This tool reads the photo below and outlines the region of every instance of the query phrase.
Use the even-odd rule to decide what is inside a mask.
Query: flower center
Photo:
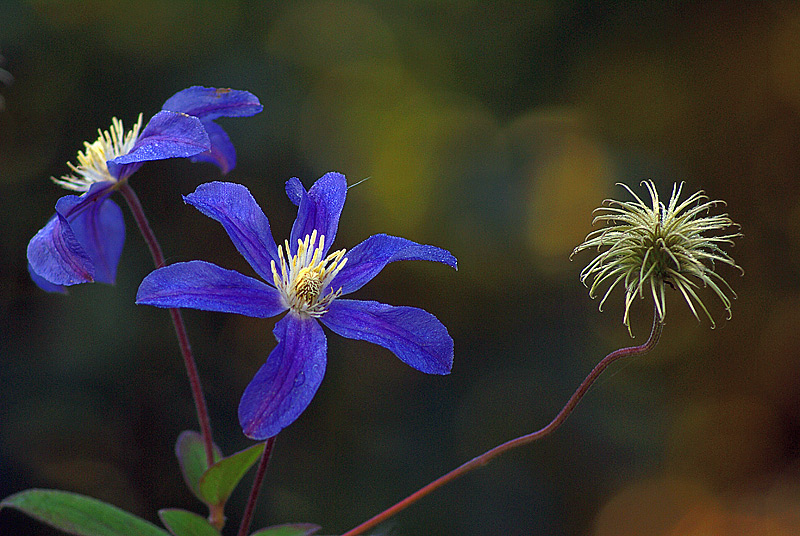
[[[323,291],[344,266],[347,260],[344,256],[346,250],[339,250],[322,259],[326,236],[320,235],[317,244],[317,231],[315,230],[302,240],[298,240],[296,255],[291,256],[288,240],[277,249],[280,262],[280,269],[273,260],[271,268],[275,285],[282,295],[286,306],[299,314],[316,318],[320,317],[327,312],[330,303],[341,294],[341,288],[335,291],[331,289],[325,296],[321,297]]]
[[[81,192],[88,191],[93,184],[100,182],[118,182],[117,178],[111,175],[107,166],[107,161],[130,152],[138,138],[142,123],[142,114],[140,114],[137,121],[131,130],[125,133],[121,119],[113,118],[111,127],[105,131],[98,130],[99,136],[94,143],[84,142],[85,151],[79,151],[77,157],[77,166],[68,161],[67,166],[75,173],[72,175],[65,175],[60,178],[51,177],[52,181],[66,189]]]

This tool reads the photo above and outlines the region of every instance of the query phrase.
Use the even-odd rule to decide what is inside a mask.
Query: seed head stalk
[[[609,365],[622,358],[645,354],[655,347],[661,336],[663,324],[656,307],[652,328],[649,337],[643,345],[622,348],[610,353],[593,368],[559,412],[546,426],[536,431],[513,439],[495,447],[476,457],[428,484],[394,505],[354,528],[346,532],[341,536],[355,536],[360,535],[393,516],[437,489],[478,467],[482,467],[495,458],[508,451],[531,443],[547,436],[556,430],[569,416],[596,380]]]

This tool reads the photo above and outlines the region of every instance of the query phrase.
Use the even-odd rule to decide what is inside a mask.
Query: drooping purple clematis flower
[[[450,372],[453,358],[453,341],[446,329],[432,314],[418,308],[386,305],[378,302],[341,299],[343,295],[356,291],[378,274],[387,263],[403,260],[430,260],[457,267],[456,259],[446,250],[383,234],[372,236],[348,251],[340,250],[328,253],[335,236],[347,189],[345,176],[332,172],[323,176],[307,192],[296,177],[286,183],[286,193],[299,210],[288,241],[278,247],[273,239],[268,220],[246,188],[237,184],[218,182],[204,184],[183,199],[203,213],[221,223],[237,248],[263,281],[201,261],[178,263],[155,270],[144,279],[137,294],[137,303],[169,308],[182,307],[267,318],[289,311],[273,328],[278,344],[245,390],[239,406],[239,419],[245,435],[259,440],[274,436],[298,418],[310,403],[322,380],[326,365],[326,338],[320,323],[344,337],[372,342],[391,350],[405,363],[425,373],[446,374]]]
[[[254,115],[263,109],[255,95],[245,91],[194,86],[178,92],[165,102],[163,109],[153,116],[141,132],[142,114],[132,129],[126,133],[120,120],[114,118],[110,130],[100,133],[97,141],[85,144],[85,150],[78,153],[76,165],[68,163],[74,174],[52,180],[65,188],[82,194],[63,196],[56,204],[56,213],[32,239],[27,247],[28,267],[33,281],[46,291],[65,292],[65,286],[96,281],[113,284],[125,236],[125,229],[121,209],[108,197],[147,161],[181,157],[214,163],[225,173],[235,166],[236,158],[235,150],[226,133],[212,121],[219,117],[238,117]]]

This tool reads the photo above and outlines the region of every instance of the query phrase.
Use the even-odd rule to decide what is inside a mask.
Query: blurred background
[[[253,118],[220,120],[238,150],[238,165],[225,179],[247,185],[265,210],[277,239],[287,236],[296,211],[283,194],[284,181],[297,175],[307,187],[328,170],[341,171],[351,183],[371,178],[349,191],[336,246],[348,248],[380,231],[447,248],[459,258],[458,272],[430,263],[396,263],[353,297],[422,307],[441,318],[456,342],[453,374],[438,378],[413,371],[383,348],[330,335],[327,377],[308,411],[278,438],[254,526],[300,521],[319,523],[324,534],[342,533],[476,454],[548,423],[594,364],[611,350],[645,340],[651,320],[650,302],[634,303],[632,341],[622,323],[622,296],[616,291],[601,314],[578,278],[593,254],[568,255],[591,229],[592,210],[608,197],[628,200],[619,180],[643,194],[642,180],[652,178],[666,197],[675,181],[729,203],[725,209],[745,233],[730,252],[747,274],[718,266],[738,294],[731,321],[710,289],[702,295],[719,324],[696,321],[678,295],[671,295],[662,343],[650,355],[613,365],[554,436],[505,456],[437,492],[382,526],[378,533],[398,535],[788,535],[800,533],[800,8],[794,2],[700,3],[364,1],[247,2],[234,0],[8,1],[0,3],[0,53],[14,82],[0,76],[0,232],[0,497],[31,487],[59,488],[95,496],[156,522],[158,508],[180,507],[206,514],[182,484],[172,447],[180,431],[197,427],[179,352],[166,311],[133,305],[136,288],[153,266],[126,208],[128,235],[115,286],[80,285],[67,296],[45,294],[31,283],[26,270],[26,243],[53,213],[55,200],[67,193],[50,182],[116,115],[129,127],[140,113],[150,118],[173,93],[192,85],[244,88],[259,96],[265,111]],[[208,399],[216,441],[228,455],[251,444],[240,431],[235,412],[243,389],[275,344],[272,321],[186,310],[185,317]],[[170,263],[198,258],[251,274],[220,226],[182,203],[180,196],[219,176],[214,166],[173,160],[147,163],[132,179]],[[0,534],[57,534],[16,512],[2,511]],[[226,511],[234,534],[249,488],[249,475]]]

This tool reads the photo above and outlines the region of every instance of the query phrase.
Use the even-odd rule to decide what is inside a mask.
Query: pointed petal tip
[[[343,337],[370,342],[384,347],[391,351],[402,361],[418,371],[429,374],[445,375],[451,372],[454,356],[454,343],[445,326],[432,314],[419,308],[404,306],[393,306],[372,301],[337,299],[331,305],[327,313],[319,320],[333,331]]]
[[[449,357],[446,363],[443,363],[442,369],[438,372],[434,372],[434,374],[447,375],[451,374],[454,361],[454,352],[452,352]]]
[[[238,409],[239,420],[245,435],[253,439],[262,440],[276,435],[295,421],[305,410],[311,402],[323,378],[326,366],[327,345],[324,333],[320,325],[313,319],[302,319],[290,313],[283,317],[276,325],[274,331],[278,344],[258,371],[244,391]]]
[[[428,361],[423,367],[411,365],[421,372],[431,375],[444,376],[451,374],[454,360],[454,355],[452,354],[447,358],[441,358],[441,355],[438,361]]]
[[[449,266],[455,270],[456,271],[458,271],[458,262],[455,256],[454,256],[449,252],[447,252],[447,262],[443,261],[443,263]],[[448,250],[443,250],[446,251]]]
[[[347,256],[348,262],[332,283],[333,287],[343,286],[342,294],[348,294],[360,288],[378,274],[388,263],[406,260],[422,260],[443,263],[457,270],[457,259],[447,250],[433,246],[421,244],[399,237],[383,234],[377,234],[368,238],[348,251]]]

